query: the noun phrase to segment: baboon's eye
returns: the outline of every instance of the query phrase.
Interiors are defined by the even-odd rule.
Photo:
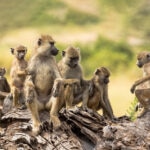
[[[54,42],[48,42],[52,45],[54,45]]]
[[[110,75],[105,75],[106,78],[110,77],[108,76]]]

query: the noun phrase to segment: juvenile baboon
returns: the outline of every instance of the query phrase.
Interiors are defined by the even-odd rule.
[[[83,107],[86,107],[87,102],[89,94],[88,83],[83,78],[83,74],[81,66],[79,62],[80,60],[80,50],[77,48],[75,48],[71,46],[66,49],[67,50],[62,51],[62,58],[58,64],[59,69],[63,78],[68,79],[78,79],[80,82],[81,88],[76,89],[74,92],[74,102],[72,103],[76,104],[83,100]]]
[[[13,56],[14,54],[14,59],[12,65],[10,73],[11,81],[11,92],[13,96],[13,106],[17,107],[21,106],[22,107],[26,106],[25,105],[23,93],[23,89],[24,83],[26,76],[27,61],[25,60],[25,56],[27,52],[27,48],[25,46],[21,45],[20,45],[15,48],[11,48],[11,52]]]
[[[93,87],[93,95],[90,96],[87,104],[88,107],[96,111],[102,108],[104,116],[106,116],[110,118],[111,119],[115,118],[114,117],[113,111],[109,100],[108,93],[108,85],[109,81],[110,73],[108,69],[104,67],[101,67],[97,69],[94,74],[93,78],[91,80]]]
[[[137,57],[137,65],[139,68],[143,68],[143,78],[140,79],[136,81],[135,82],[132,86],[131,88],[131,92],[134,93],[135,91],[135,94],[141,105],[144,107],[142,112],[141,113],[138,117],[142,117],[149,109],[150,111],[150,52],[145,51],[140,53],[139,53]],[[143,87],[144,88],[138,89],[136,89],[137,86],[142,84],[145,83],[146,83]],[[147,84],[146,82],[147,81],[148,81]]]
[[[5,68],[1,68],[0,66],[0,107],[2,107],[4,98],[8,95],[6,94],[9,94],[10,90],[10,87],[7,80],[5,76],[4,76],[6,72]]]
[[[39,117],[39,111],[46,108],[47,103],[49,103],[51,95],[54,82],[55,78],[60,78],[61,81],[61,76],[56,63],[55,57],[58,53],[58,49],[55,46],[55,42],[51,36],[47,35],[43,35],[38,39],[37,44],[35,49],[35,53],[32,57],[29,63],[27,71],[28,72],[28,76],[25,82],[25,95],[27,103],[27,105],[30,110],[32,114],[33,128],[33,132],[36,134],[40,133],[39,132],[39,128],[41,123]],[[54,126],[58,126],[59,124],[58,122],[57,124],[58,116],[56,115],[53,116],[55,117],[51,117],[51,121],[53,122]],[[51,110],[49,114],[53,114],[53,110]]]

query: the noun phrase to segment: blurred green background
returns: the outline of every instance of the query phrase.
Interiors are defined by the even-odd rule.
[[[18,0],[0,0],[0,49],[0,66],[6,67],[8,80],[9,80],[9,72],[13,57],[10,53],[10,47],[14,47],[19,44],[22,44],[28,47],[28,54],[27,59],[29,59],[36,38],[40,34],[50,34],[56,40],[56,44],[60,51],[57,61],[61,58],[61,51],[70,45],[80,48],[82,57],[81,62],[83,69],[85,78],[90,79],[92,76],[95,69],[100,66],[107,66],[111,72],[111,75],[109,87],[109,95],[114,111],[117,116],[125,114],[131,102],[134,98],[134,95],[130,94],[130,87],[135,80],[142,76],[141,70],[137,68],[135,64],[136,60],[136,54],[141,51],[145,50],[149,50],[150,44],[150,0],[81,0],[31,0],[26,0],[22,1]]]

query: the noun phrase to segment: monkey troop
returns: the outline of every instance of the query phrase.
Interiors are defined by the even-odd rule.
[[[14,56],[14,60],[11,69],[10,73],[11,81],[11,90],[6,78],[4,76],[6,72],[5,68],[0,68],[0,110],[1,108],[5,97],[9,99],[13,97],[13,107],[21,107],[26,105],[31,112],[32,116],[32,131],[36,136],[40,131],[40,127],[41,123],[39,115],[39,111],[45,109],[49,111],[50,115],[50,120],[53,124],[54,128],[60,127],[61,123],[59,119],[58,114],[61,108],[65,107],[68,109],[82,101],[82,105],[83,109],[91,108],[95,111],[102,109],[104,116],[110,119],[114,119],[113,110],[110,103],[108,93],[108,85],[109,81],[110,73],[108,69],[104,67],[97,68],[91,80],[84,80],[82,68],[80,64],[81,55],[80,54],[80,49],[71,46],[62,51],[62,58],[57,65],[55,57],[58,53],[58,49],[56,48],[54,39],[48,35],[41,35],[36,42],[34,53],[29,62],[26,61],[25,58],[27,52],[27,48],[21,44],[15,48],[11,48],[11,52]],[[144,108],[140,116],[143,116],[146,112],[150,110],[150,52],[140,52],[137,57],[137,66],[143,69],[143,77],[135,82],[130,89],[133,94],[134,92],[137,98]]]
[[[131,88],[131,92],[134,93],[135,91],[135,94],[138,100],[143,107],[144,107],[142,112],[141,113],[138,117],[142,117],[146,112],[150,110],[150,52],[145,51],[140,53],[139,53],[137,57],[137,65],[139,68],[143,68],[143,78],[140,79],[136,81],[135,82],[132,86]],[[142,87],[141,87],[137,89],[136,87],[142,84]]]
[[[26,59],[25,61],[25,56],[27,52],[27,48],[25,46],[21,45],[20,45],[15,48],[11,48],[11,54],[14,55],[14,59],[11,69],[10,73],[11,81],[11,92],[13,96],[13,106],[16,107],[25,107],[24,97],[23,92],[24,83],[26,76],[26,72],[27,64],[28,66]]]

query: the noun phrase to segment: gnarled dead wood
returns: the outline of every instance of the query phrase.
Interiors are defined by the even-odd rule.
[[[150,150],[150,112],[147,112],[144,117],[136,120],[137,121],[132,122],[126,117],[122,117],[118,118],[115,122],[113,121],[107,120],[103,117],[97,113],[90,110],[83,110],[77,107],[76,108],[67,110],[63,108],[60,112],[60,119],[63,125],[57,130],[53,130],[52,126],[49,122],[49,112],[45,111],[40,112],[40,117],[43,122],[40,135],[34,136],[31,131],[31,127],[32,123],[31,119],[31,115],[29,111],[25,109],[26,110],[13,109],[7,113],[3,115],[0,121],[0,149],[21,149],[26,150],[30,149],[37,150],[35,149],[41,150],[45,149],[46,150],[93,150],[95,147],[95,150],[110,150],[114,149],[115,150],[119,149],[144,150]]]

